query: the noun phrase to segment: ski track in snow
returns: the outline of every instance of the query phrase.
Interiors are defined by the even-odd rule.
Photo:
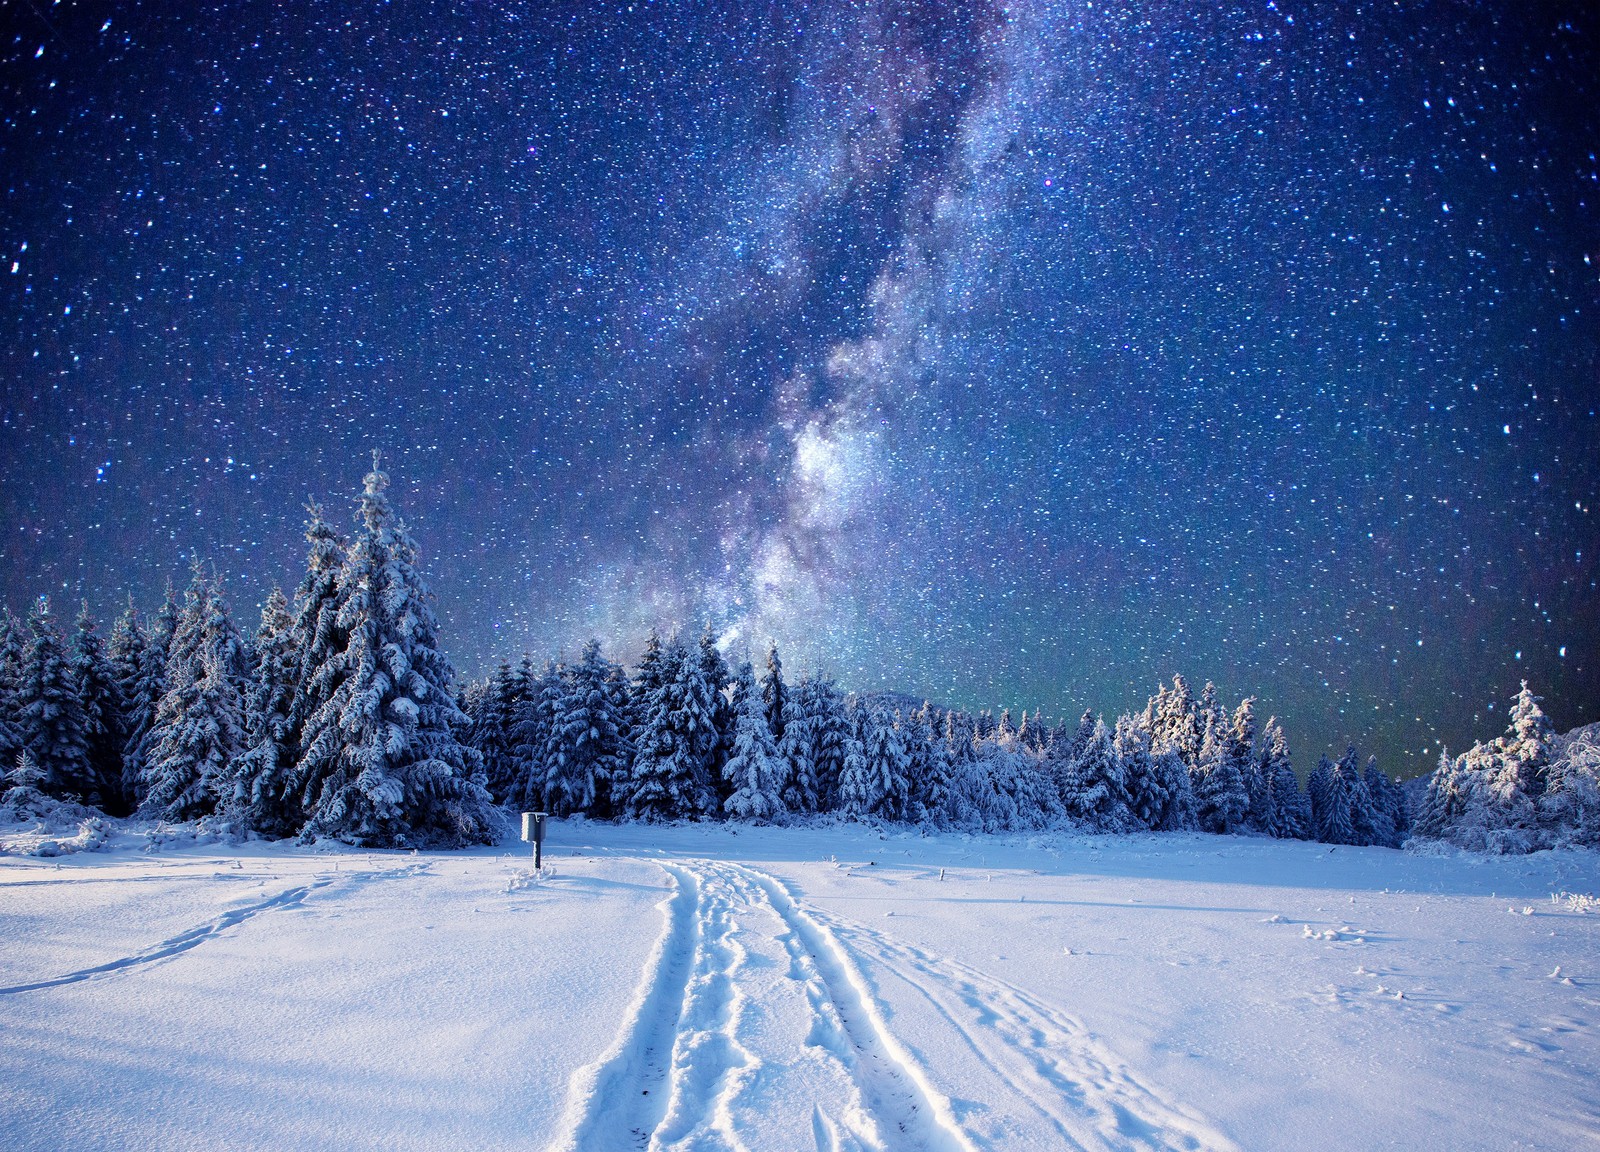
[[[820,910],[811,914],[845,948],[879,962],[920,993],[1001,1084],[1011,1086],[1028,1107],[1070,1146],[1085,1149],[1144,1150],[1167,1152],[1233,1152],[1237,1146],[1197,1113],[1165,1097],[1133,1075],[1110,1050],[1095,1041],[1083,1024],[1010,983],[962,963],[901,942],[869,927]]]
[[[369,873],[344,873],[320,877],[307,884],[293,887],[257,903],[234,909],[131,955],[49,979],[0,988],[0,995],[8,995],[68,985],[144,967],[184,953],[263,912],[298,906],[313,892],[340,880],[352,884],[417,875],[426,871],[432,866],[424,864]]]
[[[735,865],[699,860],[659,865],[673,878],[674,894],[661,904],[668,920],[617,1040],[599,1061],[573,1075],[566,1117],[551,1152],[630,1148],[661,1152],[745,1152],[784,1132],[803,1132],[820,1152],[977,1152],[952,1120],[948,1103],[936,1094],[887,1029],[858,974],[838,947],[770,879]],[[804,1116],[793,1109],[804,1100]]]

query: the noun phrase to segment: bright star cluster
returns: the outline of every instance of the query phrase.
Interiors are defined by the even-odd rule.
[[[0,583],[14,611],[42,591],[113,614],[128,594],[148,609],[196,553],[216,562],[246,626],[271,585],[298,580],[305,499],[346,507],[376,447],[423,549],[454,661],[473,674],[502,657],[572,653],[590,634],[630,661],[650,628],[713,626],[739,651],[777,639],[788,667],[829,669],[849,689],[893,688],[958,706],[1122,711],[1177,671],[1281,715],[1301,761],[1354,740],[1403,775],[1502,727],[1504,703],[1526,677],[1561,727],[1600,718],[1600,215],[1600,21],[1585,4],[1229,3],[488,3],[156,5],[0,0]]]

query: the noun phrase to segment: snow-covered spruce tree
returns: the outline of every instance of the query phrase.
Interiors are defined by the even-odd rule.
[[[23,663],[23,627],[7,606],[0,605],[0,767],[15,764],[24,747],[17,721],[17,689],[20,682]]]
[[[1118,718],[1113,733],[1113,750],[1122,765],[1130,815],[1136,826],[1154,830],[1164,827],[1171,801],[1165,781],[1158,776],[1151,748],[1150,732],[1140,718],[1126,713]]]
[[[698,657],[701,677],[709,691],[709,701],[716,739],[711,747],[708,771],[711,784],[717,794],[714,810],[719,810],[725,795],[721,790],[724,784],[722,766],[733,752],[735,717],[731,710],[729,691],[733,674],[717,643],[717,636],[709,621],[705,621],[698,647]]]
[[[1333,765],[1324,754],[1308,776],[1306,790],[1310,814],[1310,838],[1320,842],[1338,843],[1331,836],[1329,819],[1330,809],[1329,797],[1333,773]]]
[[[346,561],[346,543],[324,517],[322,506],[311,500],[306,507],[309,517],[304,535],[308,545],[306,571],[296,590],[291,606],[296,692],[291,704],[289,738],[296,757],[295,783],[300,809],[308,812],[311,799],[306,790],[307,782],[321,781],[336,770],[344,746],[337,710],[329,704],[348,674],[347,637],[338,620],[341,593],[340,576]]]
[[[774,640],[769,644],[764,671],[759,681],[762,699],[766,711],[769,728],[775,741],[781,742],[789,690],[783,679],[782,663]]]
[[[1547,786],[1538,803],[1543,843],[1553,847],[1600,846],[1600,746],[1586,736],[1569,744],[1562,755],[1552,760],[1547,772]]]
[[[1111,733],[1097,717],[1087,738],[1072,761],[1062,769],[1060,801],[1067,815],[1090,831],[1118,832],[1127,830],[1130,820],[1126,782],[1122,761],[1117,755]]]
[[[706,776],[710,758],[704,755],[705,737],[715,729],[706,705],[698,663],[676,638],[656,655],[654,677],[657,686],[641,703],[645,718],[638,733],[629,789],[623,808],[625,818],[647,821],[664,821],[698,816],[708,811],[716,796]]]
[[[942,819],[948,795],[948,772],[940,752],[940,742],[934,738],[931,707],[927,701],[902,722],[902,734],[907,760],[907,773],[910,790],[908,802],[908,820],[919,823],[928,822],[938,824]]]
[[[185,821],[212,814],[232,790],[227,776],[234,758],[244,749],[243,697],[249,681],[245,647],[217,586],[197,559],[192,566],[191,581],[175,626],[166,665],[167,689],[159,702],[146,740],[148,749],[143,759],[139,814],[150,819]]]
[[[575,813],[599,814],[609,795],[611,781],[625,771],[621,734],[623,701],[617,699],[614,666],[602,656],[598,640],[590,640],[583,648],[579,662],[569,669],[565,693],[553,714],[550,746],[552,771],[547,777],[546,792],[548,810],[559,817]]]
[[[74,685],[82,706],[88,765],[87,800],[111,815],[126,815],[130,809],[124,806],[121,776],[121,757],[125,738],[122,708],[114,673],[101,641],[87,602],[83,600],[74,628],[69,657]]]
[[[1361,825],[1362,815],[1367,802],[1365,790],[1361,783],[1357,767],[1358,757],[1352,746],[1330,772],[1321,824],[1324,835],[1318,837],[1325,842],[1342,845],[1358,845],[1365,842]]]
[[[1298,780],[1294,772],[1287,738],[1274,716],[1269,719],[1263,731],[1258,771],[1265,789],[1265,800],[1262,814],[1265,820],[1262,830],[1273,837],[1303,839],[1311,837],[1310,805],[1306,795],[1300,791]]]
[[[26,621],[29,635],[16,692],[17,723],[22,746],[29,751],[42,774],[41,791],[58,799],[87,800],[95,785],[90,773],[83,709],[65,648],[52,616],[48,596],[38,597]]]
[[[506,787],[504,803],[520,811],[546,810],[551,748],[557,706],[565,696],[567,671],[562,660],[546,660],[539,672],[526,680],[526,689],[517,693],[518,701],[512,727],[512,774]]]
[[[166,588],[162,604],[150,626],[134,683],[124,687],[123,697],[127,711],[127,735],[123,758],[123,792],[136,811],[144,799],[145,769],[155,738],[152,733],[157,710],[168,689],[167,667],[172,643],[180,614],[176,592],[169,582]]]
[[[222,806],[225,815],[251,831],[274,840],[291,837],[299,831],[304,820],[295,785],[296,757],[292,739],[291,714],[297,685],[296,638],[288,601],[281,589],[274,587],[266,600],[254,641],[255,670],[244,700],[244,750],[233,763],[229,790]]]
[[[140,704],[139,691],[142,666],[149,641],[141,618],[130,597],[128,605],[114,623],[107,644],[106,655],[120,708],[119,720],[121,743],[117,751],[116,771],[117,786],[124,812],[131,812],[137,805],[137,799],[126,772],[128,751],[136,739],[133,730],[134,717]]]
[[[897,717],[882,709],[874,709],[866,732],[865,751],[867,766],[869,803],[867,813],[892,821],[905,820],[909,796],[908,765]]]
[[[1240,774],[1247,798],[1246,806],[1240,821],[1241,829],[1259,832],[1266,832],[1266,781],[1260,770],[1260,760],[1258,754],[1258,736],[1254,697],[1246,697],[1235,709],[1226,734],[1230,744],[1229,752]]]
[[[239,689],[216,648],[207,647],[198,651],[195,660],[176,670],[167,694],[162,698],[152,730],[155,739],[144,770],[144,799],[138,812],[144,817],[178,822],[211,815],[231,788],[228,768],[243,746],[244,736]]]
[[[1093,736],[1098,719],[1092,709],[1085,709],[1080,718],[1077,727],[1061,750],[1060,768],[1064,770],[1081,756]]]
[[[735,722],[734,752],[723,768],[729,787],[729,794],[723,809],[731,818],[756,823],[766,823],[777,819],[785,807],[781,794],[783,774],[778,752],[772,739],[762,699],[749,663],[745,662],[739,670],[733,697],[738,710]]]
[[[1228,834],[1240,831],[1249,802],[1230,729],[1220,708],[1206,710],[1207,724],[1197,767],[1191,774],[1201,830],[1214,833]]]
[[[302,795],[308,798],[305,836],[328,836],[367,846],[450,846],[490,842],[495,832],[492,802],[481,782],[481,760],[459,739],[466,722],[455,701],[453,668],[437,645],[437,624],[426,587],[416,567],[417,547],[385,495],[388,482],[376,455],[360,501],[360,530],[350,547],[338,579],[337,629],[347,638],[336,690],[319,711],[319,718],[332,721],[340,746],[325,771],[299,780]]]
[[[847,700],[846,709],[847,726],[844,744],[844,757],[839,780],[839,811],[846,815],[859,818],[870,814],[875,797],[867,757],[870,720],[865,707],[853,697]]]
[[[812,759],[816,782],[819,811],[832,811],[838,807],[838,781],[843,767],[844,749],[848,726],[843,699],[832,679],[819,675],[813,675],[802,682],[802,705],[812,737]]]
[[[477,688],[470,708],[464,708],[470,719],[470,744],[481,754],[487,787],[496,803],[505,803],[518,773],[514,730],[522,701],[518,699],[516,675],[509,663],[502,661],[488,679]]]
[[[804,711],[800,690],[791,690],[785,694],[783,736],[777,743],[777,753],[782,789],[782,803],[786,811],[802,815],[814,813],[819,809],[819,791],[814,762],[814,739],[810,718]]]
[[[995,790],[979,751],[975,732],[969,716],[952,711],[946,713],[943,741],[945,761],[948,767],[949,789],[944,825],[967,831],[984,830],[995,808],[994,797]]]

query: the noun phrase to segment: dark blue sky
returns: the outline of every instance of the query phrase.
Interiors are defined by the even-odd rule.
[[[195,551],[217,561],[244,624],[272,584],[298,579],[307,495],[346,515],[373,446],[385,450],[397,500],[422,543],[453,659],[470,674],[502,655],[570,653],[591,633],[629,660],[649,626],[712,620],[741,646],[777,637],[790,667],[825,666],[849,688],[895,688],[959,705],[1121,711],[1178,670],[1283,716],[1301,764],[1352,739],[1407,775],[1501,725],[1505,702],[1526,676],[1561,726],[1600,718],[1600,498],[1599,39],[1589,5],[1165,4],[296,4],[152,5],[0,0],[0,495],[0,580],[13,609],[43,590],[112,612],[129,591],[148,608]]]

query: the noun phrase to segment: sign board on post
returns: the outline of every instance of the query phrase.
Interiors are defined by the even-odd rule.
[[[522,812],[522,832],[521,839],[526,842],[532,842],[534,846],[534,857],[536,870],[542,867],[542,844],[545,834],[547,812]]]

